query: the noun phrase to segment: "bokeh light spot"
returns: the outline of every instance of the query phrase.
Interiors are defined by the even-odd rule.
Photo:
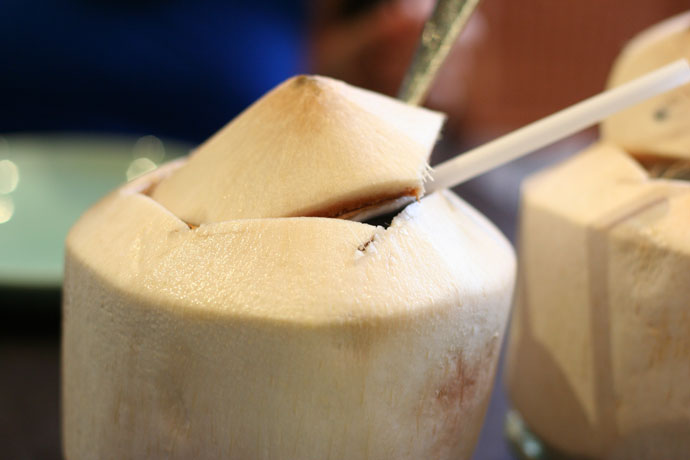
[[[128,181],[140,176],[146,173],[154,170],[158,166],[151,159],[143,157],[136,159],[130,163],[126,173],[127,179]]]
[[[15,208],[13,200],[7,196],[0,196],[0,224],[2,224],[10,221],[14,213]]]
[[[140,158],[148,158],[154,163],[159,164],[164,160],[165,154],[165,148],[161,140],[155,136],[151,135],[141,137],[137,140],[133,148],[133,157],[137,159]]]
[[[19,182],[19,170],[15,163],[10,160],[5,159],[0,161],[0,194],[7,194],[13,192],[16,188]]]

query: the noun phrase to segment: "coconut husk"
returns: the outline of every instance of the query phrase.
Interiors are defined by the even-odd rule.
[[[603,123],[603,140],[560,165],[529,178],[523,186],[520,214],[519,275],[507,363],[507,384],[511,399],[530,429],[548,445],[575,458],[630,460],[683,460],[690,451],[690,384],[690,232],[690,87],[686,86],[617,114]],[[652,28],[630,43],[615,63],[610,82],[613,86],[681,57],[690,57],[690,15],[685,14]]]
[[[683,459],[690,450],[690,415],[685,402],[690,398],[690,319],[689,310],[690,260],[690,182],[651,178],[635,159],[621,149],[609,144],[598,144],[565,163],[529,179],[523,187],[520,234],[520,273],[509,349],[507,381],[511,399],[531,429],[548,444],[576,457],[604,459]]]
[[[149,190],[169,172],[165,167],[115,192],[85,214],[67,238],[63,317],[63,434],[65,458],[279,459],[470,459],[488,401],[513,287],[514,259],[510,245],[488,221],[450,192],[435,193],[407,207],[387,229],[342,219],[304,218],[239,219],[191,228],[142,191]]]
[[[690,117],[690,85],[685,85],[674,90],[652,98],[612,116],[602,123],[602,138],[622,147],[628,151],[646,155],[655,155],[679,159],[690,159],[690,129],[687,121]],[[690,12],[670,19],[655,26],[642,33],[628,44],[614,63],[608,84],[609,87],[617,86],[680,58],[690,59]]]
[[[408,105],[391,98],[351,86],[339,81],[320,76],[299,76],[288,80],[265,95],[193,152],[189,160],[153,190],[152,197],[188,223],[196,225],[245,218],[288,217],[301,216],[348,217],[363,209],[381,205],[406,197],[408,202],[422,197],[428,168],[427,160],[436,141],[443,121],[442,114]]]

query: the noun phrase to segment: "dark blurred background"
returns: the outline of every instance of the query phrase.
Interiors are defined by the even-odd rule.
[[[435,5],[428,0],[226,1],[202,0],[4,0],[0,1],[0,305],[0,445],[5,459],[61,459],[59,435],[59,351],[61,242],[68,227],[84,208],[114,185],[186,151],[212,134],[258,97],[284,79],[301,71],[328,75],[394,96],[411,58],[423,23]],[[450,115],[432,163],[603,90],[610,64],[625,42],[641,29],[690,7],[689,0],[484,0],[447,60],[428,99],[428,105]],[[514,240],[519,184],[524,176],[573,153],[597,135],[590,131],[474,180],[456,190],[493,220]],[[498,381],[475,459],[512,459],[502,438],[502,421],[508,402]],[[73,145],[88,152],[75,158],[61,152]],[[60,166],[72,161],[87,167],[68,166],[73,175],[59,175]],[[59,197],[44,210],[40,206],[50,195]],[[44,263],[58,267],[52,274],[45,271]],[[111,174],[116,163],[123,171]],[[57,247],[42,249],[46,241]],[[73,191],[61,195],[69,184]]]

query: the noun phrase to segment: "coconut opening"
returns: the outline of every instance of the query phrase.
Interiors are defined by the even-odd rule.
[[[356,202],[343,202],[339,205],[323,209],[319,212],[284,217],[308,217],[331,218],[356,221],[387,229],[395,217],[399,215],[409,204],[419,201],[423,195],[423,190],[409,188],[395,195],[376,196]],[[128,188],[130,192],[142,194],[158,202],[154,197],[155,191],[159,184],[175,171],[184,165],[184,161],[178,160],[137,179],[130,184]],[[192,230],[199,228],[200,224],[188,221],[177,215],[175,216]],[[174,214],[173,210],[168,210]]]
[[[419,188],[408,188],[399,193],[376,196],[361,199],[354,202],[342,202],[335,206],[320,209],[303,216],[291,216],[294,217],[319,217],[334,218],[364,222],[369,214],[379,214],[381,209],[386,209],[390,207],[400,208],[404,205],[419,199],[423,195],[423,191]]]
[[[684,180],[690,182],[690,160],[641,154],[633,154],[632,156],[645,170],[648,174],[650,178],[657,179]]]
[[[363,223],[368,224],[374,226],[379,226],[385,229],[389,228],[393,220],[404,211],[404,206],[402,209],[398,209],[376,216],[375,216],[363,221]]]

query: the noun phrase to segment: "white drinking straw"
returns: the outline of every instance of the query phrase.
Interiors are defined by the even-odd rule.
[[[606,91],[544,118],[453,158],[436,166],[432,173],[432,181],[426,184],[426,192],[452,187],[486,172],[494,168],[546,146],[590,126],[623,109],[679,86],[690,81],[690,67],[684,58],[622,85]]]

